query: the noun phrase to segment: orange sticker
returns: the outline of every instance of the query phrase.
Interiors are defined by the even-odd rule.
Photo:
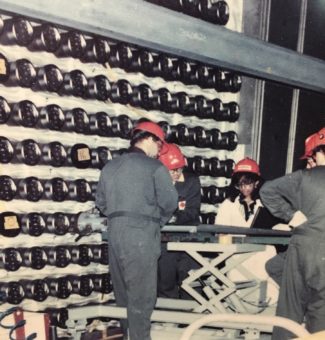
[[[90,157],[90,153],[88,148],[82,148],[77,150],[77,155],[78,161],[84,161],[92,159]]]
[[[19,224],[16,216],[5,216],[4,219],[4,229],[7,230],[15,229],[19,229]]]
[[[5,75],[7,74],[7,70],[6,63],[4,59],[0,59],[0,73],[1,75]]]
[[[219,244],[227,245],[232,244],[232,235],[226,234],[219,234],[218,240],[219,238]]]

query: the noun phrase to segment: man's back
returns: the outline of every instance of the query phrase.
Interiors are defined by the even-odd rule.
[[[307,218],[307,223],[303,224],[299,229],[308,233],[317,232],[325,232],[325,166],[319,166],[312,169],[297,171],[284,177],[265,183],[261,190],[261,195],[265,204],[272,213],[278,217],[282,218],[289,221],[294,213],[299,209]]]
[[[300,190],[298,193],[301,201],[297,202],[301,205],[297,208],[304,213],[308,220],[308,229],[315,231],[325,232],[325,166],[319,166],[309,170],[303,171],[303,178]]]
[[[97,190],[96,203],[101,211],[107,216],[116,211],[124,211],[137,213],[160,219],[162,224],[166,222],[164,218],[166,209],[169,213],[175,209],[176,193],[171,181],[170,176],[165,168],[158,160],[150,158],[140,151],[138,152],[131,152],[123,155],[111,161],[103,168]]]

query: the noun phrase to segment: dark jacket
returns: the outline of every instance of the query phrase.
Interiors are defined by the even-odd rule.
[[[184,172],[184,182],[176,182],[175,186],[178,193],[178,203],[179,205],[177,210],[174,214],[176,218],[175,224],[182,225],[198,225],[200,222],[199,217],[200,213],[201,195],[201,189],[199,177],[193,174]]]

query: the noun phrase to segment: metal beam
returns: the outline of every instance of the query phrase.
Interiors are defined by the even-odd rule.
[[[209,64],[226,68],[255,77],[275,81],[296,87],[325,93],[325,61],[302,55],[290,50],[255,39],[226,29],[152,4],[141,0],[68,0],[55,0],[51,1],[43,0],[0,0],[0,9],[55,23],[88,32],[98,34],[174,54],[194,59]]]

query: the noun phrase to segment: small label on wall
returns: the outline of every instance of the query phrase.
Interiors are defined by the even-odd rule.
[[[0,74],[2,75],[6,75],[7,73],[6,61],[4,59],[0,59]]]
[[[15,229],[19,229],[19,224],[16,216],[5,216],[4,219],[4,229],[7,230]]]
[[[81,148],[83,149],[78,149],[77,152],[78,161],[83,161],[88,160],[90,159],[90,155],[89,148]]]

